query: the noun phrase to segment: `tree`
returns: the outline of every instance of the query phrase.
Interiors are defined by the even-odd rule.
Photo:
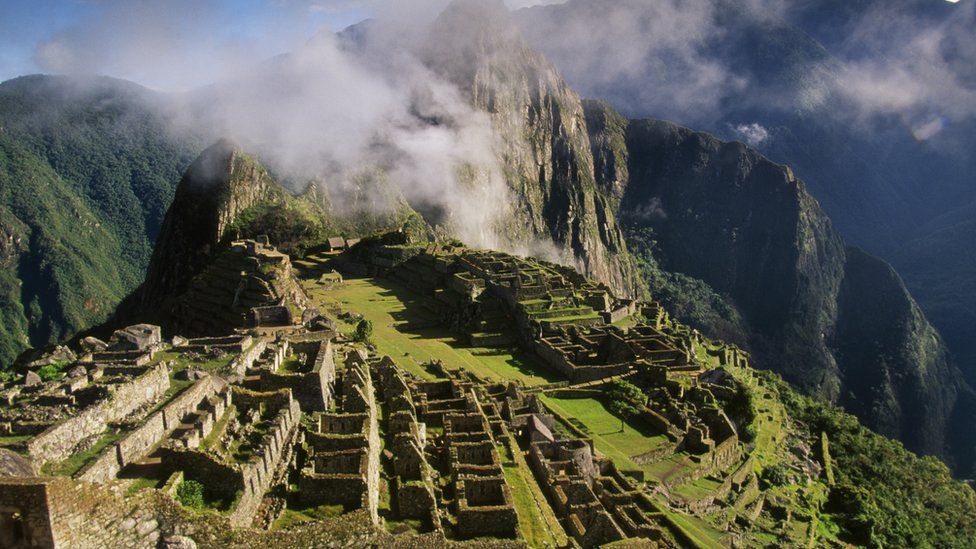
[[[373,333],[373,325],[371,321],[366,319],[362,319],[357,323],[353,337],[354,340],[361,343],[370,343]]]
[[[607,401],[607,406],[611,413],[618,416],[622,421],[621,430],[623,430],[623,421],[639,414],[639,407],[643,406],[644,395],[640,388],[624,380],[615,380],[607,385],[605,390]]]

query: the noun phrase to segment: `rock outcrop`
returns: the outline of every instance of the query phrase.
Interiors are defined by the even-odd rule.
[[[971,415],[973,393],[949,359],[944,345],[892,268],[881,260],[845,244],[820,207],[788,167],[775,164],[741,143],[727,142],[662,121],[646,120],[625,122],[604,103],[587,103],[595,134],[590,137],[602,166],[600,184],[619,195],[621,222],[653,230],[654,253],[662,268],[704,281],[741,313],[749,329],[747,340],[739,342],[754,352],[758,366],[776,371],[808,393],[819,394],[841,404],[878,432],[899,439],[916,452],[944,456],[967,472],[971,466],[971,429],[957,429],[961,417]]]
[[[167,299],[181,294],[186,290],[191,279],[202,271],[218,251],[220,245],[227,242],[227,231],[238,215],[257,203],[281,196],[282,189],[258,162],[244,153],[231,141],[221,140],[204,151],[189,167],[177,188],[173,202],[166,214],[141,293],[141,309],[148,310],[157,306]]]
[[[459,87],[475,107],[488,113],[502,149],[496,152],[515,202],[506,231],[513,242],[550,241],[574,261],[584,273],[608,284],[623,295],[634,295],[638,286],[635,271],[608,197],[597,187],[585,116],[581,101],[552,66],[522,40],[503,3],[462,0],[452,4],[433,25],[424,61],[436,72]]]

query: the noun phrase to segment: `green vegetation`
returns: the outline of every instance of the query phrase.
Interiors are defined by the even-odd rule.
[[[205,506],[204,491],[204,486],[200,482],[193,480],[185,480],[178,485],[175,496],[177,501],[185,507],[196,509],[200,509]]]
[[[284,510],[282,514],[272,527],[273,530],[282,530],[298,524],[315,521],[332,519],[341,515],[345,510],[342,505],[321,505],[313,507],[299,507],[295,508],[289,507]]]
[[[472,347],[460,344],[456,338],[425,306],[425,298],[395,283],[377,279],[347,279],[340,285],[327,289],[307,280],[306,288],[320,309],[334,313],[345,311],[361,314],[373,324],[373,342],[381,353],[390,355],[405,370],[422,378],[429,379],[435,376],[422,365],[433,359],[454,367],[462,367],[480,376],[503,380],[520,381],[528,385],[538,385],[559,381],[560,377],[541,365],[534,356],[516,348],[507,349]],[[340,326],[351,338],[353,326]]]
[[[680,273],[670,272],[662,268],[655,254],[656,244],[653,229],[649,227],[633,226],[626,228],[626,241],[648,292],[654,299],[662,303],[673,317],[718,339],[741,344],[747,340],[748,328],[741,314],[729,298],[718,294],[704,281]]]
[[[648,470],[648,466],[640,466],[630,458],[653,450],[666,441],[666,437],[655,433],[636,419],[624,420],[615,415],[599,400],[592,398],[563,398],[546,395],[542,397],[544,404],[564,418],[577,420],[583,427],[584,433],[592,439],[598,451],[614,459],[621,469]]]
[[[277,202],[261,202],[238,215],[228,229],[228,233],[236,238],[253,238],[260,235],[266,235],[281,251],[297,256],[304,256],[308,249],[323,243],[338,230],[328,222],[328,218],[323,211],[310,201],[281,193]]]
[[[12,237],[12,246],[0,245],[0,367],[9,365],[23,348],[48,344],[105,320],[124,296],[131,292],[141,281],[163,218],[181,172],[188,164],[196,147],[189,138],[175,136],[145,105],[155,97],[152,92],[132,84],[106,78],[74,79],[68,86],[68,77],[32,76],[11,80],[0,85],[0,220],[0,234],[5,239]]]
[[[367,319],[362,319],[357,324],[353,336],[354,341],[362,343],[371,343],[373,334],[373,322]]]
[[[531,547],[560,546],[566,542],[566,536],[559,527],[558,533],[553,533],[554,527],[558,527],[558,522],[544,497],[539,490],[530,472],[513,463],[504,465],[503,469],[505,478],[511,490],[519,520],[520,531],[526,543]]]
[[[607,384],[605,388],[607,403],[607,408],[615,415],[621,418],[627,419],[636,416],[639,412],[639,407],[643,405],[644,397],[643,392],[636,386],[625,380],[616,380]]]
[[[140,477],[133,481],[126,490],[126,495],[131,495],[136,493],[141,490],[148,488],[153,489],[161,488],[165,483],[165,479],[145,477]]]
[[[0,437],[0,447],[15,446],[27,441],[34,437],[32,435],[4,435]]]
[[[968,547],[976,538],[976,491],[963,483],[953,480],[945,464],[933,457],[919,457],[905,449],[901,443],[873,433],[861,425],[855,417],[822,402],[796,393],[780,377],[768,372],[761,372],[764,383],[778,393],[790,415],[804,424],[816,439],[824,432],[830,440],[830,453],[835,484],[829,494],[825,510],[839,527],[838,538],[850,543],[875,547]]]
[[[43,366],[37,370],[38,376],[44,381],[51,381],[59,379],[65,376],[65,371],[71,364],[71,362],[62,362],[58,363],[54,363]]]

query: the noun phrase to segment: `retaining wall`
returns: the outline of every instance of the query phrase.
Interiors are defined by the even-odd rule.
[[[54,425],[27,443],[28,452],[38,465],[54,461],[60,461],[70,457],[75,447],[86,439],[100,434],[106,431],[108,424],[122,419],[134,411],[159,399],[169,389],[170,383],[169,370],[165,365],[161,364],[151,368],[143,374],[129,382],[114,386],[114,390],[109,397],[83,410],[74,416]]]

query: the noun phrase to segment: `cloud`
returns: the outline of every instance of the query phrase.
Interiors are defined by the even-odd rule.
[[[642,204],[633,209],[628,215],[635,219],[646,223],[655,222],[662,222],[667,220],[668,216],[663,206],[661,199],[657,197],[652,197],[647,204]]]
[[[853,31],[837,52],[844,62],[838,78],[838,93],[854,102],[867,114],[897,114],[903,116],[911,127],[918,118],[957,121],[976,118],[976,41],[973,34],[976,23],[976,2],[965,2],[951,7],[946,17],[923,18],[915,11],[880,5],[866,12],[854,24]]]
[[[756,122],[748,124],[739,124],[731,127],[733,133],[750,146],[757,147],[764,143],[769,137],[769,133],[766,128]]]
[[[725,99],[746,89],[749,83],[747,74],[738,66],[715,54],[714,44],[723,44],[730,31],[723,25],[729,17],[714,0],[662,0],[651,2],[636,0],[572,0],[564,6],[535,8],[520,11],[516,15],[527,38],[534,47],[545,53],[582,95],[607,99],[626,114],[675,119],[688,123],[697,122],[721,110]],[[765,18],[782,11],[782,0],[744,0],[743,10],[751,10]]]
[[[129,79],[170,92],[168,116],[176,130],[189,130],[210,142],[228,136],[271,167],[273,171],[300,188],[308,181],[316,181],[338,214],[356,215],[353,209],[367,203],[380,214],[395,206],[400,196],[470,245],[506,247],[498,229],[512,202],[494,154],[497,142],[488,114],[474,109],[456,88],[427,69],[412,52],[444,2],[413,0],[270,1],[257,13],[233,14],[218,0],[174,0],[167,2],[135,2],[112,0],[100,2],[101,14],[94,20],[63,31],[37,46],[35,58],[47,70],[66,73],[100,73]],[[313,13],[382,13],[384,19],[363,27],[369,43],[360,48],[341,41],[329,28],[317,30],[308,22]],[[258,24],[248,23],[248,18],[269,16]]]
[[[469,244],[483,246],[503,246],[497,228],[508,212],[507,186],[497,165],[495,135],[487,114],[473,109],[454,86],[436,77],[408,50],[352,51],[343,47],[332,33],[323,33],[288,55],[253,68],[234,79],[204,90],[203,109],[188,110],[186,124],[211,129],[210,139],[227,134],[270,164],[274,171],[293,181],[319,180],[327,190],[336,213],[355,214],[351,200],[364,192],[375,194],[364,201],[381,209],[395,205],[387,196],[389,188]],[[369,180],[378,171],[383,174],[370,185],[363,186],[364,177]]]
[[[538,6],[560,4],[566,3],[568,0],[505,0],[506,6],[511,9],[518,9]]]
[[[972,37],[976,22],[976,1],[962,1],[956,4],[882,1],[861,3],[831,26],[825,51],[796,29],[815,29],[836,14],[824,14],[816,4],[802,0],[662,0],[651,2],[636,0],[572,0],[564,6],[538,7],[517,12],[524,33],[535,48],[542,50],[582,95],[607,99],[626,114],[671,119],[693,126],[717,127],[732,112],[755,109],[771,112],[816,111],[846,109],[841,117],[867,123],[875,116],[895,114],[904,117],[909,128],[939,116],[950,122],[976,117],[976,41]],[[784,51],[776,37],[793,40],[791,58],[763,59],[764,53]]]

